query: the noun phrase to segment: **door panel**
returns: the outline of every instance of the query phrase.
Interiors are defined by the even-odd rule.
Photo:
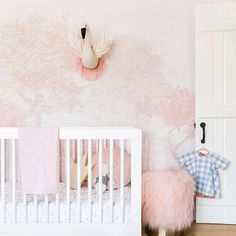
[[[221,181],[221,199],[213,199],[197,198],[197,215],[196,219],[198,223],[215,223],[236,224],[236,215],[229,209],[234,208],[236,211],[236,140],[235,136],[236,130],[236,118],[206,118],[204,119],[199,119],[195,127],[200,127],[200,123],[204,121],[206,124],[206,143],[204,146],[208,149],[217,153],[218,153],[230,161],[230,164],[226,170],[219,170]],[[196,143],[197,149],[202,147],[201,141],[202,132],[200,128],[197,128]],[[211,212],[215,212],[213,216]]]
[[[219,117],[236,117],[236,101],[235,97],[236,89],[236,42],[236,31],[231,31],[229,32],[211,32],[197,33],[196,40],[196,109],[197,115],[201,117],[206,117],[210,116]]]
[[[224,61],[225,69],[225,103],[226,105],[236,107],[236,101],[235,97],[236,89],[236,43],[236,31],[231,31],[233,32],[226,32],[224,38],[225,38],[224,43],[224,53],[225,63]],[[234,113],[236,112],[235,110]]]
[[[196,219],[198,223],[215,223],[236,224],[236,125],[236,3],[229,4],[216,4],[202,5],[197,8],[196,15],[196,59],[195,63],[196,79],[196,149],[202,147],[201,141],[202,131],[200,124],[203,120],[206,124],[206,143],[203,145],[210,150],[220,154],[231,162],[225,171],[220,170],[221,184],[221,199],[211,199],[197,198],[197,210]]]
[[[196,45],[196,77],[198,78],[196,81],[196,88],[200,88],[196,90],[196,103],[197,107],[200,107],[205,105],[209,106],[213,104],[214,104],[214,95],[213,84],[214,80],[212,72],[213,70],[213,63],[212,59],[213,51],[212,43],[213,35],[212,33],[206,33],[202,34],[198,34],[196,40],[197,44]]]

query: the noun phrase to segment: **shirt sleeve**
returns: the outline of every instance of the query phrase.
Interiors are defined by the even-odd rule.
[[[187,153],[183,155],[182,154],[179,158],[179,161],[181,165],[182,166],[183,166],[187,163],[185,162],[188,162],[192,159],[193,153]]]
[[[225,159],[221,156],[215,153],[213,153],[212,156],[213,164],[214,162],[215,167],[223,170],[228,166],[229,162],[229,161]]]

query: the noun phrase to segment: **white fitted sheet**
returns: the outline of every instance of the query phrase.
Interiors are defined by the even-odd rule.
[[[69,214],[68,213],[68,206],[66,202],[66,191],[65,184],[60,183],[59,188],[59,222],[64,223],[68,223]],[[5,197],[6,219],[5,223],[10,223],[14,222],[14,216],[12,198],[12,189],[10,183],[5,183]],[[88,188],[83,187],[81,190],[81,222],[84,223],[89,222],[88,192]],[[70,222],[74,223],[78,222],[79,216],[78,206],[77,201],[77,190],[70,190]],[[23,197],[17,185],[16,198],[16,222],[21,223],[25,222],[25,210],[23,202]],[[122,218],[122,214],[120,200],[120,190],[113,190],[113,222],[121,222]],[[47,213],[45,205],[45,200],[44,196],[37,196],[37,210],[38,208],[37,221],[39,223],[47,223]],[[57,223],[57,210],[55,200],[55,196],[48,195],[48,217],[49,223]],[[130,217],[131,208],[130,191],[130,186],[126,186],[128,187],[124,187],[124,221],[129,223]],[[92,193],[92,222],[100,222],[99,213],[99,195],[93,188]],[[111,218],[109,201],[110,193],[108,190],[107,192],[103,193],[103,222],[111,222]],[[27,195],[27,222],[31,223],[35,223],[35,207],[33,195]],[[1,200],[0,209],[0,223],[4,222],[3,221],[3,205]]]

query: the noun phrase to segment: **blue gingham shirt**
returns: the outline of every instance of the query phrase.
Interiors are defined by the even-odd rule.
[[[206,196],[218,198],[220,198],[221,194],[220,193],[220,179],[218,171],[218,169],[224,169],[228,166],[229,162],[229,161],[225,159],[221,156],[215,153],[211,152],[205,157],[206,156],[201,156],[196,152],[192,152],[182,155],[179,159],[179,160],[182,166],[187,169],[194,179],[196,184],[195,189],[196,187],[196,193],[200,193]]]

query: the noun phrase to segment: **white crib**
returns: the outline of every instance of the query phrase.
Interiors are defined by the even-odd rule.
[[[141,148],[142,138],[141,130],[134,128],[60,128],[60,140],[65,140],[65,150],[66,154],[65,163],[65,183],[60,185],[61,190],[55,196],[47,195],[22,195],[20,191],[20,181],[18,167],[17,146],[18,132],[18,128],[0,128],[0,167],[1,191],[0,214],[0,235],[87,235],[127,235],[132,236],[141,235]],[[121,165],[120,172],[120,188],[117,190],[109,190],[103,194],[101,187],[101,182],[99,182],[99,190],[95,193],[92,187],[92,172],[91,168],[93,148],[94,143],[97,148],[99,155],[99,176],[102,175],[101,167],[102,161],[102,147],[108,146],[110,151],[109,160],[110,175],[111,179],[113,175],[113,147],[119,145],[121,151],[120,158]],[[83,148],[85,143],[88,153],[88,183],[86,189],[77,184],[77,190],[71,190],[70,185],[70,150],[71,140],[76,140],[76,145],[78,156],[77,158],[81,158]],[[124,167],[125,163],[124,154],[125,149],[131,153],[131,185],[127,187],[123,187],[124,179]],[[77,176],[80,176],[80,168],[78,164],[77,169]],[[114,189],[110,181],[110,189]]]

